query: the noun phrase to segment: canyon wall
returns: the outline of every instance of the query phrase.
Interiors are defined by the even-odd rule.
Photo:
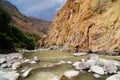
[[[58,12],[50,29],[48,36],[49,36],[48,43],[50,46],[55,45],[60,46],[63,50],[70,51],[83,51],[102,52],[100,51],[107,52],[115,52],[120,51],[120,0],[67,0],[67,1],[64,7]]]

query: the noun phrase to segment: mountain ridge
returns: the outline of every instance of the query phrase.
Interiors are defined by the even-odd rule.
[[[0,5],[12,15],[12,20],[13,18],[12,22],[17,25],[20,27],[18,28],[22,28],[21,29],[30,33],[32,33],[42,36],[43,34],[47,34],[45,33],[47,32],[49,27],[51,23],[50,21],[46,21],[41,19],[33,18],[31,16],[31,18],[22,14],[17,8],[16,6],[5,0],[0,0]],[[33,20],[31,19],[34,19],[34,22],[32,22]],[[44,25],[41,24],[45,23],[44,24]],[[45,30],[44,28],[45,26]]]

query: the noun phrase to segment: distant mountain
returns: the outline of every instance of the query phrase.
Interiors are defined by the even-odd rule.
[[[16,7],[16,6],[5,0],[0,0],[0,6],[2,7],[9,12],[12,16],[12,20],[13,24],[17,25],[17,26],[23,30],[28,32],[31,33],[41,35],[45,34],[48,30],[49,27],[51,23],[50,21],[46,21],[44,20],[38,19],[31,17],[26,16],[21,13]]]

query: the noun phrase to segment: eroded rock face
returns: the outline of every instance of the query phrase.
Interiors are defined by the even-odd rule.
[[[48,41],[49,45],[55,45],[62,46],[64,50],[77,51],[86,51],[90,50],[94,52],[103,51],[111,52],[120,50],[120,11],[119,13],[120,5],[120,0],[67,0],[67,2],[63,8],[59,11],[55,18],[51,28],[49,32],[49,37]]]

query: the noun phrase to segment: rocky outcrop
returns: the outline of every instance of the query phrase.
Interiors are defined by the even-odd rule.
[[[120,51],[120,15],[119,11],[120,5],[119,6],[120,2],[119,0],[67,0],[67,2],[63,8],[58,12],[55,18],[51,28],[49,32],[49,37],[48,41],[49,45],[54,45],[61,46],[64,50],[77,51],[90,51],[97,52],[102,51],[112,53],[118,51]]]

